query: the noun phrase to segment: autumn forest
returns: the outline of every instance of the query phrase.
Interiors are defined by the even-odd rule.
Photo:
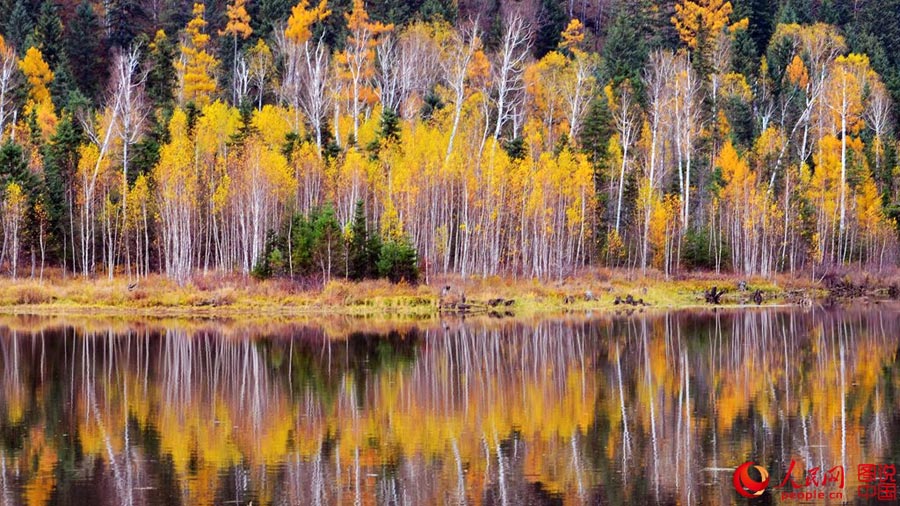
[[[242,273],[262,277],[421,279],[440,274],[563,279],[591,266],[659,272],[667,277],[696,270],[768,277],[781,273],[803,275],[846,269],[877,271],[897,266],[900,174],[893,123],[900,103],[900,1],[768,0],[414,0],[211,0],[204,4],[170,0],[2,0],[0,32],[0,268],[5,277],[43,277],[47,268],[78,276],[138,279],[158,272],[182,283],[198,272]]]

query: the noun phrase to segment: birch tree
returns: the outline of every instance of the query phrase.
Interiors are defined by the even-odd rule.
[[[186,282],[191,273],[194,263],[194,250],[197,218],[196,201],[198,186],[198,177],[191,161],[193,146],[188,134],[187,116],[182,109],[175,109],[169,127],[170,142],[161,148],[159,164],[154,169],[153,176],[156,186],[163,258],[162,261],[165,274],[180,283]]]
[[[692,166],[695,140],[702,126],[701,91],[701,83],[687,57],[682,56],[675,59],[674,105],[675,109],[675,139],[679,185],[681,192],[681,222],[685,230],[690,227],[691,192],[691,184]]]
[[[122,217],[122,229],[124,230],[126,217],[128,212],[127,203],[129,176],[130,147],[140,139],[146,121],[147,109],[144,91],[144,86],[146,75],[140,68],[141,54],[138,45],[125,52],[119,53],[115,56],[113,66],[113,91],[114,97],[111,102],[115,105],[113,124],[122,149],[121,209]],[[126,239],[126,273],[130,274],[130,257],[128,243]],[[112,268],[107,275],[112,276]]]
[[[224,30],[218,33],[223,36],[231,36],[233,40],[233,48],[232,63],[233,67],[232,86],[232,104],[239,106],[240,100],[244,95],[238,94],[239,90],[246,90],[246,87],[237,85],[236,83],[247,83],[248,68],[246,60],[239,58],[238,47],[238,38],[246,40],[254,31],[250,25],[250,17],[245,6],[245,0],[234,0],[232,4],[226,6],[227,22]]]
[[[15,109],[13,103],[14,92],[19,83],[18,64],[14,48],[7,45],[1,35],[0,37],[0,142],[2,142],[5,132],[8,119],[15,116]]]
[[[328,92],[328,77],[330,68],[328,51],[321,36],[315,44],[311,44],[312,26],[328,17],[332,13],[327,8],[327,2],[323,0],[315,7],[311,8],[307,0],[303,0],[293,8],[284,33],[282,47],[287,59],[284,80],[290,100],[298,114],[301,109],[315,133],[317,147],[321,152],[322,144],[322,132],[330,96]],[[300,126],[295,124],[295,130]]]
[[[444,80],[450,89],[453,100],[453,113],[445,157],[444,164],[448,163],[453,149],[461,117],[463,105],[466,95],[466,81],[470,71],[470,65],[474,56],[482,47],[477,28],[477,23],[473,23],[469,31],[454,32],[444,40],[442,47],[442,56],[441,61],[444,74]]]
[[[524,89],[523,75],[531,43],[531,29],[520,14],[516,12],[511,14],[506,20],[506,24],[501,41],[496,63],[494,79],[496,102],[496,120],[493,135],[495,141],[499,140],[503,127],[511,117],[517,103],[521,98],[521,93]]]
[[[649,65],[645,72],[644,79],[648,104],[647,146],[646,175],[644,186],[641,190],[641,203],[644,215],[643,224],[643,237],[641,251],[641,268],[645,271],[648,264],[649,256],[650,227],[653,209],[654,195],[657,183],[661,176],[662,169],[659,165],[658,157],[661,141],[661,131],[667,110],[670,103],[668,94],[670,90],[669,85],[673,70],[674,57],[670,52],[658,51],[651,55]]]
[[[4,198],[2,204],[2,215],[4,238],[4,243],[7,247],[9,252],[10,266],[10,275],[14,280],[17,276],[18,261],[20,250],[20,229],[24,218],[27,205],[27,198],[24,194],[21,186],[15,182],[11,182],[5,187]]]
[[[606,89],[607,98],[613,113],[614,123],[622,153],[621,162],[618,168],[618,175],[616,187],[616,200],[614,230],[616,234],[620,236],[620,229],[623,201],[624,186],[627,168],[630,162],[629,154],[639,132],[640,124],[640,117],[630,84],[626,81],[618,86],[614,92],[612,85],[608,85]]]
[[[375,48],[381,35],[393,30],[393,25],[370,21],[362,0],[354,0],[351,12],[345,15],[349,32],[344,51],[338,56],[349,82],[350,113],[352,117],[354,138],[358,140],[359,134],[359,120],[370,89],[369,84],[374,75],[375,70],[374,65]]]
[[[256,92],[256,99],[257,110],[261,109],[263,100],[269,80],[274,71],[274,62],[271,50],[263,39],[259,39],[255,45],[249,50],[247,58],[248,62],[248,83]]]

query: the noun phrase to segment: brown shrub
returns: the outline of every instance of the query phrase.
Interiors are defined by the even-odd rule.
[[[39,285],[29,284],[13,287],[13,299],[16,304],[45,304],[53,301],[54,297],[48,292],[46,288]]]

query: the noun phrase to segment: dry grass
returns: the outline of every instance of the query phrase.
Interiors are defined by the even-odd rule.
[[[613,297],[631,295],[655,307],[666,308],[704,306],[702,292],[712,286],[729,289],[723,301],[727,304],[747,304],[753,290],[761,289],[768,304],[781,302],[786,290],[816,291],[820,285],[810,278],[777,277],[771,280],[747,279],[751,291],[739,292],[735,289],[742,277],[704,272],[693,273],[688,277],[667,280],[660,272],[650,271],[644,277],[634,271],[599,269],[587,269],[575,276],[551,281],[503,277],[463,277],[455,275],[433,277],[427,285],[392,284],[383,280],[355,283],[337,280],[327,283],[324,288],[313,288],[287,280],[258,280],[238,275],[197,275],[186,285],[179,285],[161,276],[151,276],[130,287],[126,279],[63,277],[60,272],[50,272],[43,281],[0,279],[0,308],[8,312],[89,312],[95,310],[110,312],[138,312],[143,314],[206,315],[220,316],[273,314],[282,316],[327,313],[353,315],[385,315],[427,316],[436,314],[441,287],[450,285],[450,298],[458,300],[464,295],[468,301],[476,303],[498,298],[516,301],[511,308],[518,314],[532,314],[565,310],[599,310],[613,307]],[[590,301],[585,297],[589,291],[597,300]],[[574,302],[566,303],[567,297],[574,298]]]

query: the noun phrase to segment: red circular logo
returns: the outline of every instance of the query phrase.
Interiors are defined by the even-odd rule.
[[[735,471],[733,477],[733,484],[736,491],[742,496],[748,498],[758,497],[762,495],[769,482],[768,472],[761,466],[754,466],[754,462],[749,461],[740,465]],[[749,474],[749,469],[752,465],[761,475],[761,481],[754,480]]]

